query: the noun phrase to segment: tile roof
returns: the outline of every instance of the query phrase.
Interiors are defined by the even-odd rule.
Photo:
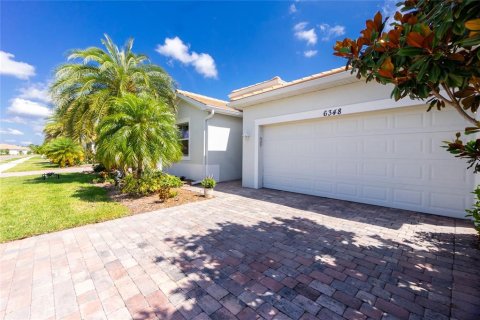
[[[210,97],[182,90],[177,89],[177,92],[192,99],[205,105],[223,109],[231,111],[240,111],[238,110],[228,106],[227,105],[228,102]]]
[[[239,96],[231,95],[230,96],[231,101],[235,101],[262,93],[267,92],[281,88],[291,86],[300,83],[317,79],[325,77],[346,71],[345,67],[341,67],[333,69],[305,77],[288,82],[280,83],[266,88],[262,88],[258,90],[252,91]],[[256,84],[243,88],[232,91],[234,93],[247,88],[251,88],[264,83],[272,80],[279,77],[275,77],[275,78]]]

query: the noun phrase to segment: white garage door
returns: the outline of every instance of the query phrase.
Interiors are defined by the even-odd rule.
[[[472,205],[473,174],[471,170],[467,173],[465,161],[453,157],[441,147],[442,141],[452,139],[455,133],[465,127],[466,123],[453,111],[434,111],[427,113],[424,107],[414,107],[370,112],[271,125],[263,127],[262,153],[263,157],[263,187],[385,206],[456,217],[464,217],[464,210]]]

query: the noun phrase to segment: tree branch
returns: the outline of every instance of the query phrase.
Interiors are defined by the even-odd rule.
[[[477,125],[477,120],[466,112],[462,108],[457,100],[454,96],[450,89],[446,85],[442,83],[442,86],[451,100],[448,99],[443,96],[432,86],[430,86],[431,92],[436,98],[450,105],[455,108],[460,115],[465,119],[473,124]]]

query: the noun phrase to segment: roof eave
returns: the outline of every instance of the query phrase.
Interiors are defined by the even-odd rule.
[[[228,106],[233,108],[242,109],[249,106],[269,101],[276,100],[305,93],[326,89],[333,87],[340,84],[344,84],[353,83],[359,81],[357,78],[348,71],[344,71],[323,77],[298,83],[281,87],[268,91],[249,96],[228,102]]]
[[[221,108],[215,106],[207,105],[197,101],[196,100],[189,97],[180,93],[177,93],[177,97],[178,97],[188,103],[200,110],[202,111],[206,111],[213,110],[217,113],[232,116],[239,117],[243,117],[243,113],[241,111],[235,110],[229,110]]]

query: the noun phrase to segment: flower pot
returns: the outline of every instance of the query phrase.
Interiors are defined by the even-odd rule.
[[[204,188],[204,194],[205,198],[212,198],[213,196],[213,188]]]

